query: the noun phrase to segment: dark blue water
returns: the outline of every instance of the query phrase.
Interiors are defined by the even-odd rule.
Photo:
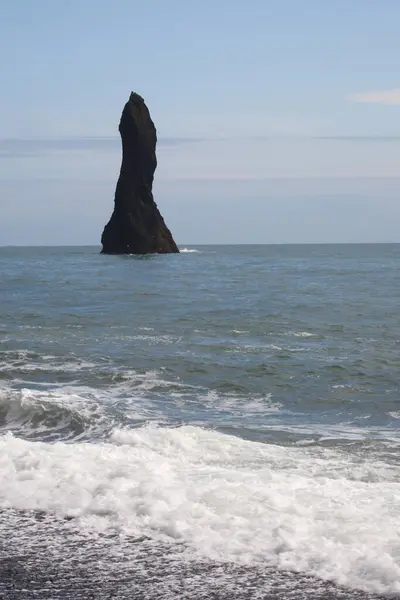
[[[99,255],[99,248],[0,248],[1,287],[0,332],[0,505],[9,510],[37,510],[60,517],[68,516],[85,536],[112,528],[120,535],[145,535],[155,543],[187,545],[188,555],[217,563],[294,571],[372,593],[400,594],[400,471],[398,462],[400,410],[399,375],[400,331],[400,245],[316,245],[312,246],[203,246],[172,256],[120,257]]]

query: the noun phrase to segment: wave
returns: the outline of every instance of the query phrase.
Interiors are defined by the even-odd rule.
[[[310,421],[296,406],[283,402],[279,392],[255,392],[245,382],[225,381],[215,387],[200,385],[192,378],[186,381],[162,368],[151,370],[136,370],[104,358],[88,361],[73,355],[66,356],[41,355],[26,351],[0,351],[0,375],[3,380],[0,384],[0,431],[11,431],[26,439],[62,440],[104,438],[113,426],[120,424],[136,427],[149,422],[173,425],[187,423],[214,428],[227,433],[235,433],[248,439],[275,441],[286,444],[343,445],[362,444],[368,439],[372,448],[376,441],[383,447],[398,448],[400,438],[397,425],[399,418],[394,403],[387,404],[387,420],[377,424],[372,413],[355,414],[350,412],[338,421],[330,422],[326,420]],[[338,383],[331,388],[340,391]],[[341,395],[337,401],[342,405]]]
[[[0,389],[0,431],[11,431],[30,439],[40,438],[46,440],[67,439],[95,439],[116,424],[116,415],[108,414],[106,405],[100,402],[99,395],[95,396],[90,388],[66,386],[58,389],[50,390],[35,390],[24,388],[19,389],[5,388]]]
[[[240,428],[250,419],[256,419],[263,415],[279,413],[282,407],[270,394],[256,394],[250,397],[227,391],[223,393],[177,381],[163,379],[158,371],[147,371],[143,373],[128,370],[106,376],[112,379],[111,384],[95,388],[77,384],[53,384],[49,389],[48,384],[18,382],[0,387],[0,432],[10,431],[26,439],[61,440],[97,439],[105,437],[113,426],[124,424],[135,426],[151,422],[172,425],[182,422],[182,415],[196,404],[196,424],[208,424],[210,420],[227,427]]]
[[[22,374],[38,371],[57,372],[75,373],[81,371],[87,371],[96,368],[99,364],[72,356],[62,357],[40,354],[26,350],[20,350],[16,351],[10,350],[0,351],[0,373],[7,375],[11,375],[15,372]]]
[[[311,337],[315,337],[315,334],[311,333],[312,332],[302,331],[291,332],[296,337],[302,337],[306,338]]]
[[[169,544],[172,552],[176,543],[184,543],[192,555],[250,565],[259,564],[316,576],[350,587],[378,593],[400,593],[400,470],[379,461],[367,462],[331,449],[313,448],[288,448],[251,442],[192,426],[172,428],[147,426],[135,429],[114,428],[107,441],[95,444],[31,442],[19,439],[9,433],[0,439],[0,507],[43,511],[73,518],[83,532],[108,529],[135,536],[143,536]]]
[[[196,249],[190,248],[183,247],[185,248],[180,248],[179,251],[181,253],[200,253],[200,251]]]

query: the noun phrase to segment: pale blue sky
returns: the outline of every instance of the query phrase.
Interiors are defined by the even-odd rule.
[[[118,120],[131,89],[143,94],[158,128],[159,141],[155,191],[157,203],[179,243],[383,242],[400,241],[400,81],[398,72],[400,4],[397,0],[201,0],[146,0],[3,0],[0,9],[0,197],[0,244],[97,244],[111,212],[120,159]]]

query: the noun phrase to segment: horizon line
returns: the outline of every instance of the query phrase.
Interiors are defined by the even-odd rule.
[[[354,242],[340,242],[327,241],[323,242],[276,242],[250,243],[252,242],[238,243],[177,243],[178,247],[182,246],[182,248],[193,247],[238,246],[300,246],[344,245],[400,245],[400,241],[394,241]],[[0,249],[7,248],[101,248],[101,243],[99,244],[64,244],[60,245],[48,244],[0,244]],[[156,255],[161,253],[151,253]]]

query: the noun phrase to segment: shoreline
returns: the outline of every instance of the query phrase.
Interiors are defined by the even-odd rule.
[[[178,544],[172,553],[168,544],[156,543],[146,538],[124,539],[116,534],[83,533],[76,527],[73,519],[60,519],[48,514],[2,510],[0,516],[0,599],[5,600],[81,600],[85,599],[108,600],[162,600],[189,598],[196,600],[257,600],[311,599],[316,600],[382,600],[396,596],[383,596],[346,588],[306,575],[257,566],[248,566],[229,563],[218,563],[189,556],[188,549]]]

